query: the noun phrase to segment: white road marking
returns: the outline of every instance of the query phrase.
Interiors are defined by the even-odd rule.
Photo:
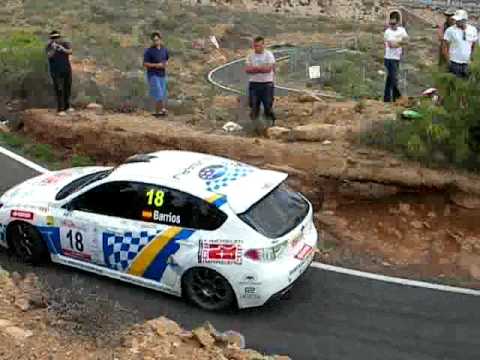
[[[346,268],[329,265],[317,262],[313,262],[311,266],[318,269],[359,277],[390,283],[407,286],[424,288],[441,291],[469,295],[480,296],[480,290],[471,289],[438,284],[395,277],[387,276],[379,274],[360,271]]]
[[[50,172],[49,170],[25,158],[19,155],[18,155],[11,151],[0,146],[0,153],[36,171],[41,173],[45,173]]]
[[[351,276],[359,277],[363,278],[406,286],[424,288],[441,291],[476,296],[480,296],[480,290],[456,287],[420,281],[382,275],[380,274],[366,272],[340,267],[325,264],[317,262],[312,262],[311,267],[322,270],[339,273]],[[36,171],[43,173],[50,172],[49,170],[0,146],[0,153]]]

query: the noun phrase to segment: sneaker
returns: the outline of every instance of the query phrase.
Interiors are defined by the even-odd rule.
[[[64,111],[60,111],[62,112],[58,112],[58,116],[59,116],[63,117],[67,115],[68,114]]]
[[[71,107],[69,108],[68,108],[67,112],[71,113],[75,111],[76,110],[72,107]]]

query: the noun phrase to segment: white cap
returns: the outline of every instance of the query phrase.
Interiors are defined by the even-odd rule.
[[[454,20],[457,21],[468,20],[468,15],[467,11],[463,10],[457,10],[454,16],[453,17]]]

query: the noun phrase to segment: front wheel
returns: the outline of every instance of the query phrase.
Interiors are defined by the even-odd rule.
[[[215,271],[207,268],[195,268],[190,270],[185,274],[183,282],[183,288],[187,299],[203,309],[210,310],[224,310],[233,306],[235,302],[235,295],[233,290],[228,281],[221,275]]]
[[[32,264],[38,264],[46,262],[49,258],[49,252],[39,232],[35,228],[35,227],[27,223],[19,222],[12,224],[9,230],[10,245],[11,245],[15,254],[24,262]]]

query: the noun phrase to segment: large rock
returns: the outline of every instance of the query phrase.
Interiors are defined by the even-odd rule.
[[[350,197],[357,198],[378,199],[387,197],[395,195],[399,193],[399,188],[395,186],[386,185],[369,182],[345,182],[340,185],[338,190],[340,194]]]
[[[470,194],[463,192],[454,192],[450,194],[450,200],[457,205],[464,208],[471,209],[480,209],[480,196],[475,196],[477,195]]]
[[[332,125],[328,124],[309,124],[296,127],[291,132],[291,138],[296,141],[314,141],[319,142],[327,140],[331,140],[340,139],[345,137],[347,133],[347,129],[345,127]]]
[[[0,319],[0,333],[2,333],[8,336],[14,340],[15,342],[19,343],[23,342],[30,337],[34,334],[29,330],[24,329],[17,326],[14,326],[12,322],[8,320],[2,319]]]
[[[272,127],[271,127],[266,130],[266,136],[270,139],[282,140],[285,141],[289,139],[289,137],[291,130],[287,128],[276,126]]]
[[[215,339],[211,333],[208,329],[204,327],[199,327],[201,328],[194,329],[192,332],[194,340],[195,338],[199,343],[199,344],[206,348],[208,348],[214,345],[215,341]]]
[[[182,333],[182,328],[175,322],[171,320],[164,317],[159,317],[161,318],[154,319],[147,322],[147,323],[151,328],[154,331],[160,336],[174,335],[178,335]]]

